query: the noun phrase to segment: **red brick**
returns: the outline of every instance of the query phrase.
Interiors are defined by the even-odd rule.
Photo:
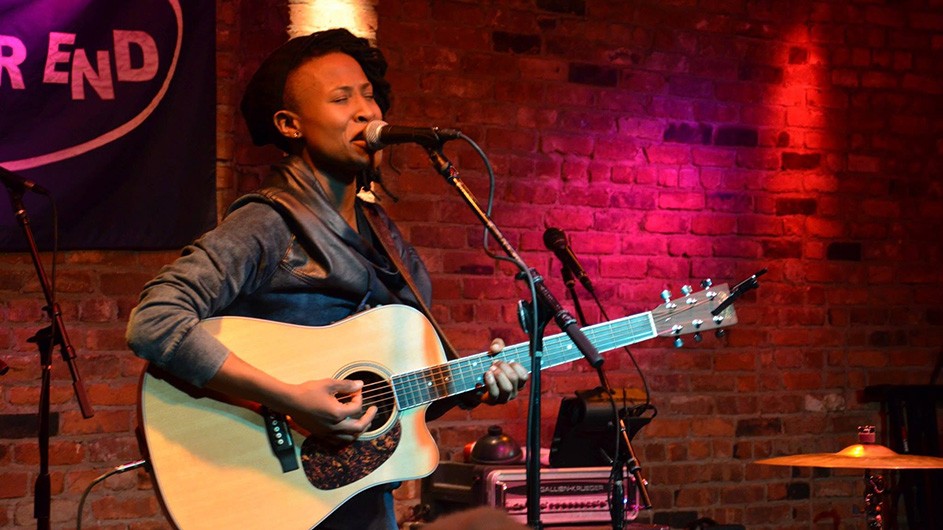
[[[92,299],[81,302],[79,306],[79,310],[80,320],[87,322],[107,322],[115,318],[117,311],[117,305],[115,300],[97,298],[99,299]]]
[[[645,216],[643,224],[644,229],[649,232],[666,234],[677,233],[681,233],[686,231],[689,224],[688,220],[682,216],[666,213],[650,213]]]
[[[12,499],[25,497],[32,488],[29,484],[30,475],[24,472],[20,473],[16,472],[5,471],[0,474],[0,499]]]
[[[710,415],[713,411],[713,400],[707,397],[702,397],[677,396],[670,399],[668,410],[676,414],[699,415]]]
[[[756,366],[756,356],[752,353],[718,353],[714,358],[714,368],[717,370],[729,371],[748,370],[753,370]]]
[[[647,161],[653,164],[686,164],[691,162],[691,155],[690,148],[686,146],[652,146],[644,148]]]
[[[7,305],[5,320],[9,322],[38,322],[46,315],[42,308],[43,304],[41,300],[34,298],[22,298],[9,300],[6,305]]]
[[[691,426],[690,422],[683,420],[679,420],[661,419],[661,421],[651,423],[645,427],[645,436],[655,438],[681,438],[689,435]]]
[[[112,410],[98,409],[92,418],[84,419],[78,411],[62,413],[60,416],[61,420],[60,434],[87,434],[118,433],[127,432],[131,427],[134,414],[131,410]]]
[[[541,150],[546,153],[551,153],[555,152],[567,155],[590,155],[593,151],[594,142],[593,138],[583,135],[569,135],[543,134],[541,140]]]
[[[107,520],[120,519],[124,519],[159,514],[160,508],[157,499],[151,495],[141,497],[135,496],[136,497],[121,498],[109,496],[91,501],[91,509],[94,519],[103,519]]]
[[[92,329],[88,331],[86,342],[86,346],[89,350],[96,351],[104,351],[127,350],[127,342],[125,338],[125,326],[108,329]]]
[[[99,279],[102,293],[108,295],[122,294],[123,295],[140,292],[146,282],[153,278],[154,273],[123,273],[121,274],[102,274]]]
[[[579,182],[575,182],[563,188],[559,204],[562,206],[570,205],[582,208],[591,207],[603,207],[609,204],[610,199],[608,190],[595,186],[586,186]]]
[[[658,197],[658,205],[659,209],[677,210],[699,210],[704,208],[704,198],[703,194],[697,193],[661,193]]]
[[[716,504],[719,491],[715,488],[702,488],[682,487],[676,495],[676,506],[680,507],[703,506]]]
[[[791,372],[783,375],[785,388],[788,390],[807,390],[821,387],[821,374],[818,372],[812,372],[807,371],[803,372]]]

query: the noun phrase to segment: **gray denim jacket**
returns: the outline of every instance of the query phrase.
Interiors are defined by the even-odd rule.
[[[250,195],[239,200],[220,224],[183,250],[182,255],[145,286],[138,306],[132,312],[127,330],[128,343],[135,354],[190,383],[201,387],[216,373],[228,354],[227,348],[197,325],[204,318],[223,315],[247,316],[295,324],[317,326],[336,322],[369,306],[394,303],[416,304],[399,273],[391,269],[383,252],[374,249],[369,227],[354,231],[330,205],[307,165],[299,157],[288,157],[274,167],[263,185],[270,189],[291,188],[317,216],[306,237],[297,237],[295,223],[281,215],[264,195]],[[393,223],[383,214],[402,257],[427,304],[431,296],[431,283],[426,270],[414,249],[404,241]]]

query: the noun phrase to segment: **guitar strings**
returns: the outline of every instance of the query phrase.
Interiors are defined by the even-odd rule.
[[[364,407],[373,406],[395,408],[395,381],[400,380],[403,392],[411,397],[420,397],[415,406],[452,394],[449,388],[456,380],[467,381],[470,374],[473,381],[480,385],[483,373],[478,366],[482,360],[506,360],[517,361],[530,371],[530,357],[521,355],[522,345],[514,345],[493,356],[481,353],[446,363],[396,375],[391,379],[366,383],[360,391]],[[639,335],[639,330],[651,330],[644,313],[584,328],[594,336],[596,343],[607,349],[618,347],[617,337],[625,337],[625,333],[616,329],[618,324],[628,324],[630,336]],[[554,362],[563,359],[560,363],[572,360],[565,355],[572,345],[567,345],[567,337],[561,333],[545,339],[544,359],[549,361],[543,368],[555,366]],[[657,325],[671,319],[682,316],[714,300],[703,299],[678,307],[659,306],[650,312]],[[667,327],[657,332],[655,336],[666,336],[674,333],[671,328]],[[335,394],[339,400],[353,398],[353,394]],[[422,395],[428,395],[426,399],[421,399]],[[646,320],[642,325],[638,320]]]
[[[479,360],[486,358],[491,361],[517,354],[521,348],[512,346],[493,357],[483,353],[467,357],[448,363],[394,376],[394,379],[402,379],[406,387],[416,386],[405,392],[411,394],[425,394],[429,396],[424,402],[432,401],[441,397],[440,392],[445,387],[445,395],[450,394],[448,387],[454,380],[453,376],[457,375],[463,379],[467,378],[468,374],[474,371],[474,380],[480,380],[481,374],[477,366]],[[638,328],[650,329],[646,319],[638,319],[641,314],[590,327],[599,344],[603,344],[617,336],[624,336],[624,333],[616,331],[616,324],[627,324],[634,334]],[[365,406],[375,405],[383,406],[390,402],[395,394],[390,381],[385,380],[367,384],[362,391]],[[678,317],[712,300],[699,300],[695,303],[673,308],[659,307],[650,312],[658,321],[669,316]],[[543,352],[550,363],[557,354],[567,352],[555,352],[548,348]],[[564,335],[560,334],[547,339],[552,343],[566,342]],[[515,359],[527,368],[530,361],[529,357]],[[672,334],[673,330],[668,328],[656,333],[656,336]],[[639,324],[636,320],[646,320],[646,324]],[[573,360],[566,357],[563,362]],[[545,367],[555,366],[550,364]]]

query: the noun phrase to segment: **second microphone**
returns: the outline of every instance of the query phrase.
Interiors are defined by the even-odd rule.
[[[565,234],[560,228],[550,227],[545,232],[543,238],[546,247],[555,254],[565,268],[571,272],[589,292],[593,292],[593,287],[590,279],[581,265],[570,247]]]

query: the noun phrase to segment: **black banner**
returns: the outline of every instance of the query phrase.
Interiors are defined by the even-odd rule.
[[[203,0],[4,0],[0,6],[0,166],[49,190],[58,208],[60,249],[156,249],[181,247],[215,223],[215,1]],[[48,250],[52,240],[51,206],[47,199],[28,192],[23,201],[41,250]],[[11,208],[2,206],[8,191],[0,190],[0,250],[25,250],[25,239]]]

